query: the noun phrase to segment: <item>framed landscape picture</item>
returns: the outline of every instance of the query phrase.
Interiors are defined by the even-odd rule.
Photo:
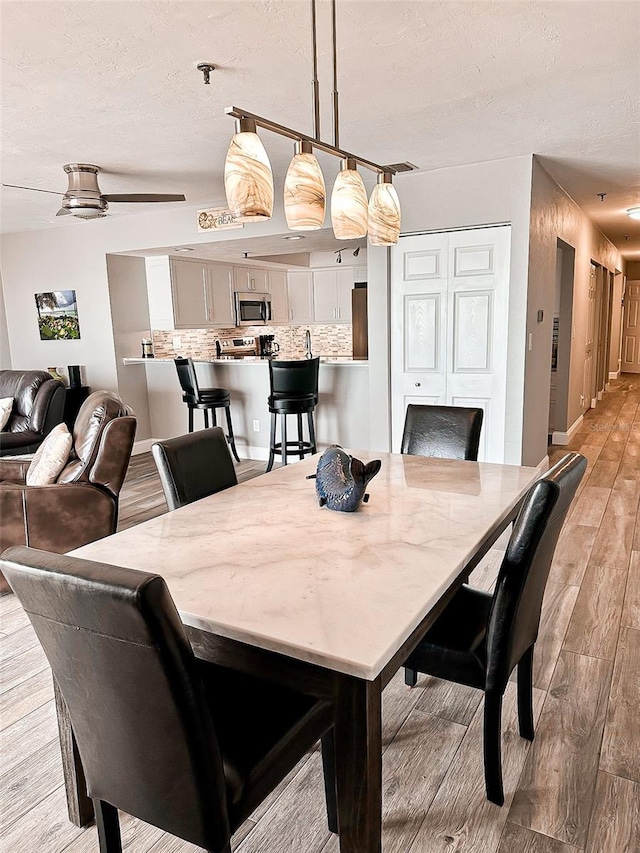
[[[41,340],[80,339],[80,332],[75,289],[62,291],[35,293],[35,300],[38,313],[38,322]]]

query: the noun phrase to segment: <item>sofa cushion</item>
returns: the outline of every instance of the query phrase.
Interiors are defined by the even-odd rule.
[[[27,472],[26,479],[26,486],[41,486],[54,484],[68,460],[72,444],[72,438],[66,425],[62,423],[55,427],[44,440],[36,452]]]
[[[4,370],[0,373],[0,393],[2,397],[10,396],[14,398],[14,415],[28,417],[31,413],[38,390],[44,382],[53,381],[52,376],[46,371],[32,371]]]
[[[7,397],[0,399],[0,431],[4,429],[10,417],[13,408],[14,398],[12,397]]]
[[[30,452],[29,448],[35,450],[42,440],[42,435],[31,430],[24,430],[16,432],[4,430],[0,434],[0,455],[7,453],[13,454]]]

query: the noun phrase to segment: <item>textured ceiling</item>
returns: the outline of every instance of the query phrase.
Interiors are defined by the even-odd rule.
[[[342,146],[380,163],[410,160],[422,170],[534,153],[542,156],[546,168],[626,254],[640,252],[640,224],[625,217],[625,208],[640,203],[640,134],[637,111],[640,93],[639,27],[640,2],[422,2],[337,0]],[[231,103],[311,133],[309,5],[305,0],[241,0],[237,2],[162,2],[155,0],[84,2],[2,2],[2,181],[62,192],[66,189],[65,162],[88,162],[102,166],[102,192],[185,192],[189,204],[223,204],[222,168],[233,124],[223,111]],[[4,188],[2,203],[3,231],[68,226],[54,217],[58,200],[45,194]],[[329,2],[319,0],[320,74],[324,138],[329,138],[330,95]],[[264,135],[275,171],[283,174],[291,154],[291,144],[273,135]],[[206,60],[218,65],[207,87],[194,66]],[[111,215],[120,216],[156,207],[150,205],[112,205]],[[326,181],[338,162],[328,159]],[[595,195],[609,193],[602,204]]]

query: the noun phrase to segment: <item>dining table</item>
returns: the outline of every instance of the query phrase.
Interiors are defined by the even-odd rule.
[[[73,556],[156,573],[164,578],[179,611],[195,654],[200,658],[273,681],[333,702],[336,782],[341,853],[380,853],[382,841],[382,691],[462,584],[515,517],[525,493],[539,475],[538,469],[513,465],[440,459],[365,451],[349,451],[365,462],[380,458],[381,472],[368,484],[369,500],[355,512],[338,512],[319,506],[314,479],[318,456],[283,467],[73,551]],[[84,826],[94,816],[68,714],[60,693],[55,692],[70,820]]]

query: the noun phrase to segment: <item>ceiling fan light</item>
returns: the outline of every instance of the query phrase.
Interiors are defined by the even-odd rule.
[[[331,200],[331,217],[334,234],[337,239],[357,239],[367,235],[368,210],[367,194],[362,178],[357,170],[356,161],[350,158],[341,160],[341,170],[335,180]]]
[[[630,218],[635,219],[640,219],[640,206],[636,206],[627,210],[627,214]]]
[[[312,152],[312,144],[306,140],[295,143],[295,153],[287,172],[284,187],[284,207],[287,224],[291,230],[314,230],[323,227],[325,215],[326,193],[324,178],[316,156]]]
[[[274,192],[272,170],[266,150],[256,132],[255,122],[248,119],[239,119],[236,124],[236,132],[231,141],[225,162],[224,181],[228,206],[235,217],[250,217],[254,219],[267,219],[272,216]]]
[[[388,173],[380,173],[378,177],[378,181],[371,194],[368,207],[368,223],[369,243],[374,246],[388,246],[395,245],[398,241],[400,232],[401,220],[400,202],[396,190],[392,183],[392,176]]]

